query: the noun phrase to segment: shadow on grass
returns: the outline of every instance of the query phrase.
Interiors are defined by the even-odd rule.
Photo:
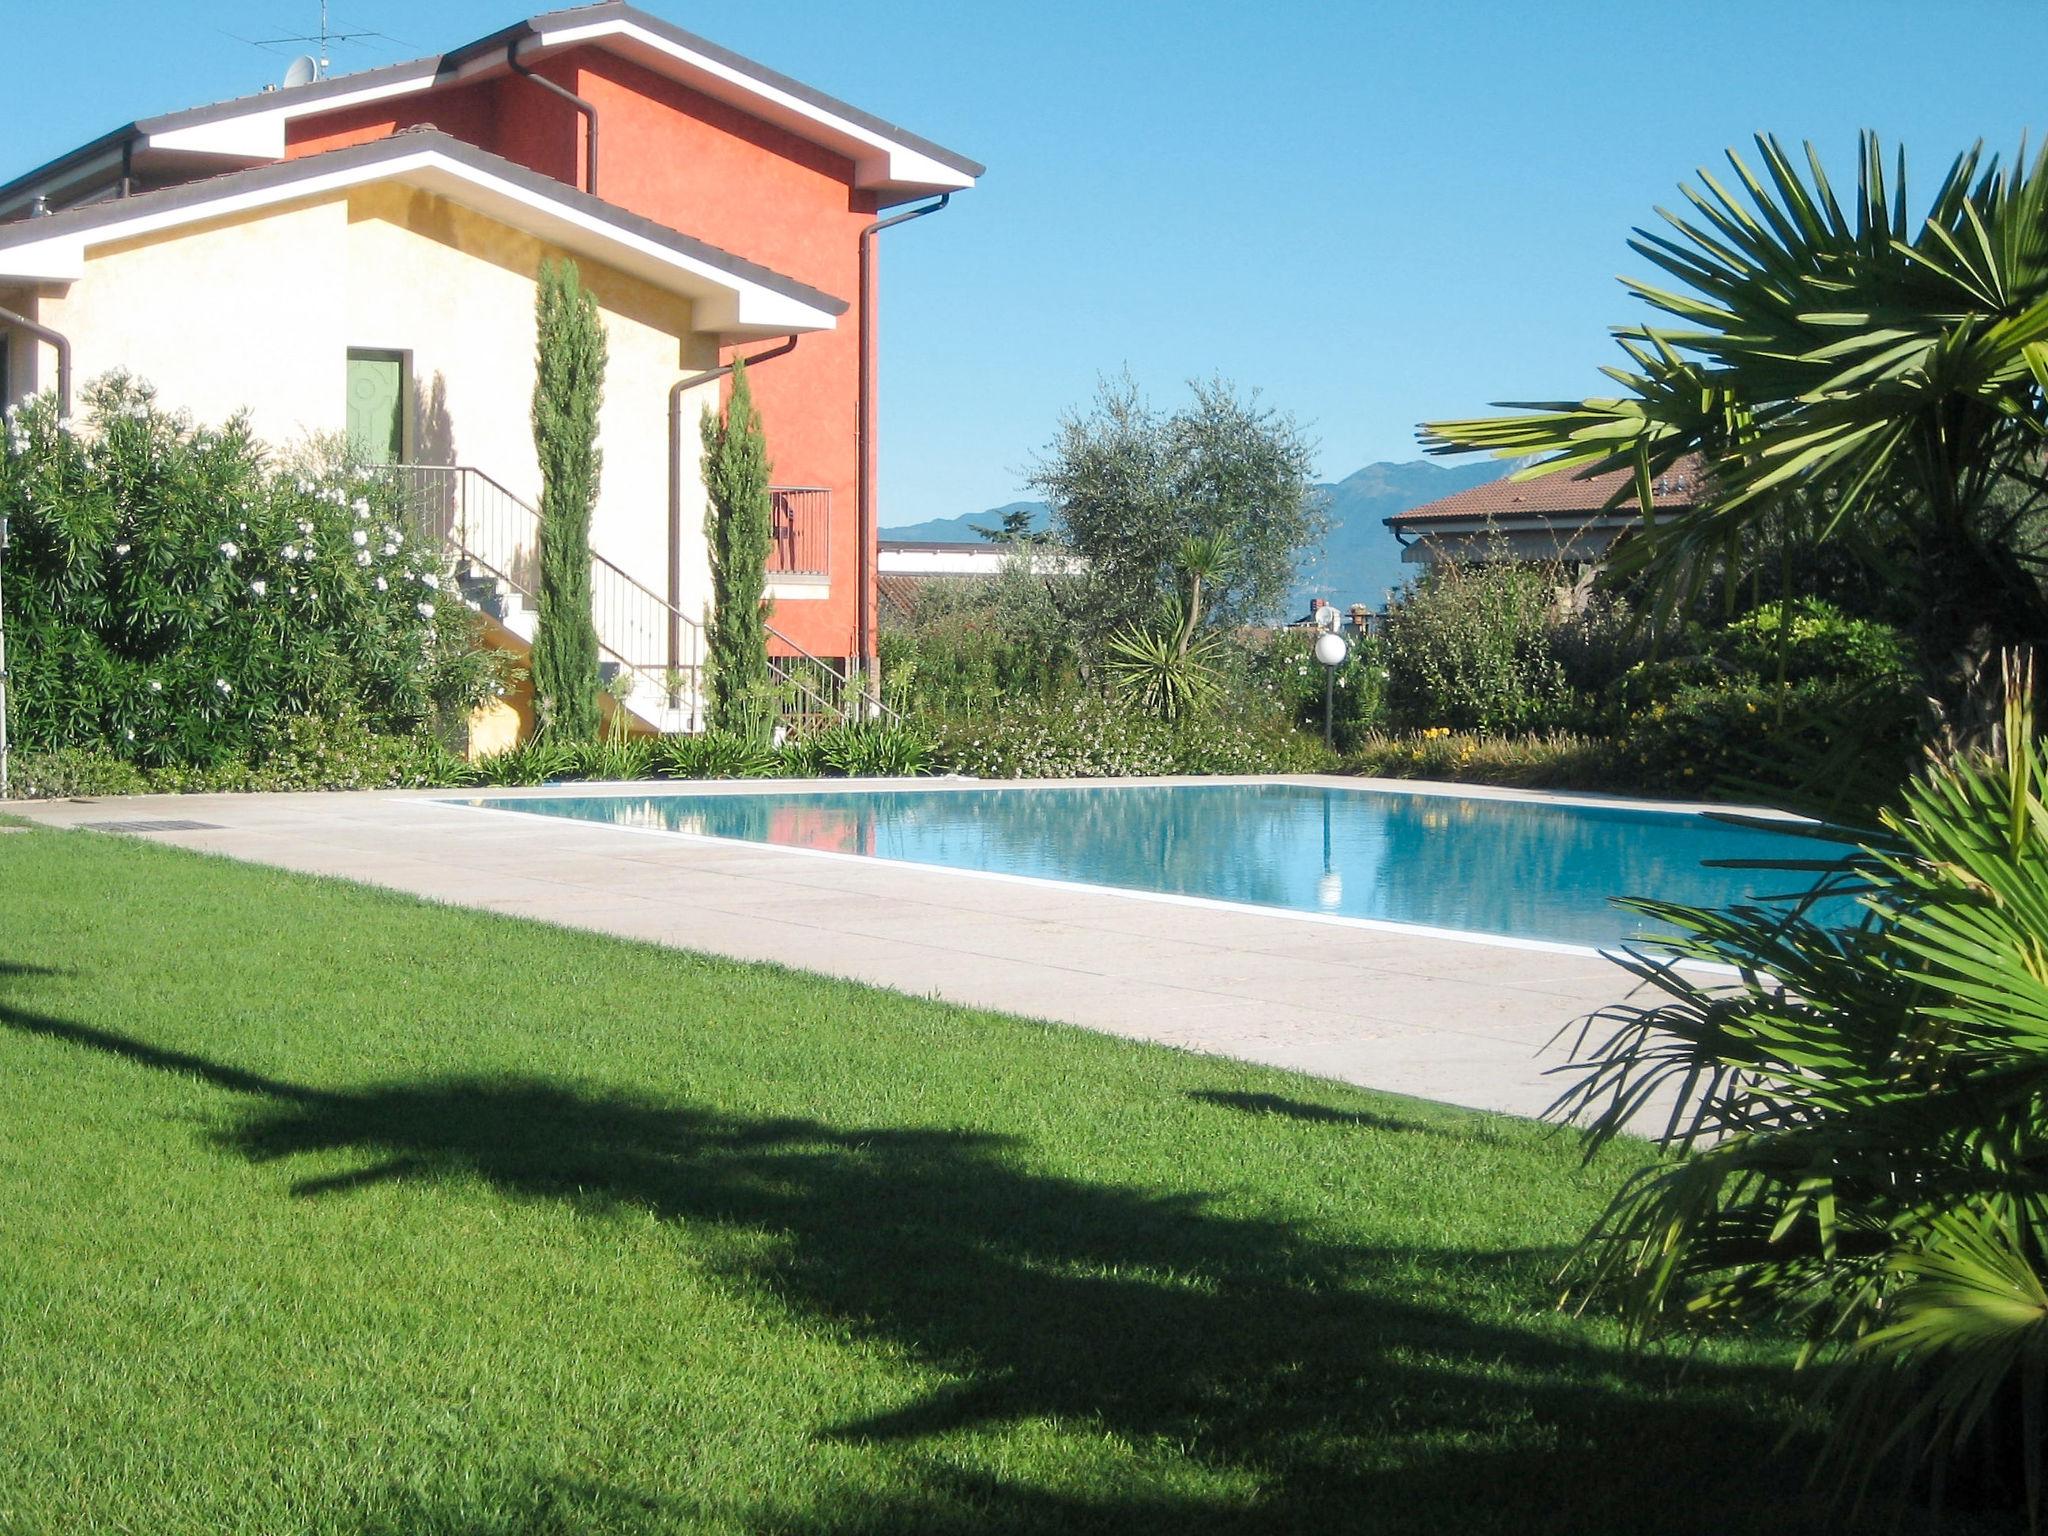
[[[326,1200],[384,1182],[479,1178],[518,1200],[557,1199],[581,1210],[631,1206],[668,1221],[774,1234],[728,1262],[727,1280],[774,1296],[792,1315],[888,1342],[958,1381],[884,1413],[831,1427],[830,1437],[874,1445],[903,1485],[759,1512],[758,1528],[793,1531],[1304,1530],[1584,1532],[1765,1530],[1802,1508],[1796,1468],[1771,1453],[1784,1421],[1781,1373],[1695,1363],[1682,1381],[1668,1364],[1634,1361],[1545,1315],[1552,1252],[1381,1250],[1315,1238],[1287,1222],[1215,1211],[1202,1196],[1046,1176],[1007,1138],[972,1131],[838,1126],[807,1118],[752,1118],[536,1080],[453,1078],[321,1091],[98,1029],[0,1006],[7,1027],[203,1081],[252,1102],[222,1143],[257,1162],[345,1152],[357,1166],[295,1183],[298,1197]],[[955,1466],[963,1432],[1029,1419],[1135,1449],[1119,1487],[1079,1495]],[[470,1524],[420,1509],[415,1530],[635,1530],[642,1514]],[[1242,1498],[1164,1497],[1156,1470],[1173,1460],[1231,1475]]]
[[[1387,1115],[1368,1111],[1342,1110],[1273,1093],[1217,1090],[1191,1090],[1184,1096],[1193,1101],[1254,1116],[1269,1116],[1311,1123],[1438,1136],[1462,1141],[1485,1135],[1488,1129],[1479,1112],[1446,1112],[1441,1120],[1430,1118],[1427,1111],[1410,1116]]]

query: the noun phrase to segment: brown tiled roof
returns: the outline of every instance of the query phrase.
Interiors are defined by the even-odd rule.
[[[1526,519],[1542,520],[1545,524],[1631,513],[1637,505],[1633,490],[1611,510],[1606,505],[1617,490],[1632,487],[1632,472],[1616,471],[1597,474],[1562,470],[1525,480],[1503,478],[1405,511],[1387,520],[1395,527],[1444,520],[1510,522]],[[1656,479],[1653,489],[1658,509],[1683,509],[1697,504],[1704,486],[1703,464],[1688,456]]]

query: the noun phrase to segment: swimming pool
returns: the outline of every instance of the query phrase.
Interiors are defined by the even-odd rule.
[[[1614,897],[1641,894],[1700,906],[1781,893],[1801,877],[1766,871],[1707,868],[1702,861],[1803,857],[1812,846],[1786,834],[1729,825],[1696,813],[1540,800],[1280,783],[1116,786],[1021,786],[875,791],[856,788],[711,794],[693,792],[477,798],[456,803],[482,808],[1009,876],[1077,883],[1519,940],[1603,947],[1643,934],[1644,921],[1611,905]]]

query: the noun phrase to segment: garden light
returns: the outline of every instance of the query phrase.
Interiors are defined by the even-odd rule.
[[[1313,645],[1313,657],[1325,670],[1325,746],[1333,746],[1333,708],[1335,677],[1337,670],[1347,661],[1350,651],[1350,642],[1334,630],[1327,630],[1318,635]]]

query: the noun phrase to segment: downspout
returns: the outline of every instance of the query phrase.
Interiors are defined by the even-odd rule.
[[[948,192],[933,202],[867,225],[859,235],[859,300],[860,304],[857,415],[857,491],[858,583],[856,643],[871,715],[880,702],[880,683],[876,654],[873,554],[876,522],[875,493],[876,466],[875,417],[876,361],[874,336],[877,287],[874,278],[873,240],[881,231],[943,210],[951,200]]]
[[[594,196],[597,191],[598,138],[599,126],[597,109],[592,103],[527,66],[518,58],[518,47],[523,38],[516,38],[507,45],[506,62],[511,69],[566,101],[583,117],[587,128],[584,190]]]
[[[682,470],[684,443],[682,400],[688,390],[730,375],[739,361],[751,366],[794,352],[800,337],[793,333],[777,346],[745,358],[677,380],[669,391],[669,456],[670,462],[668,512],[668,628],[667,639],[668,663],[671,671],[680,667],[681,627]]]
[[[125,199],[133,194],[133,156],[136,142],[136,138],[132,135],[123,141],[119,187],[118,196]]]
[[[58,355],[58,390],[61,415],[67,417],[71,414],[72,386],[71,345],[64,335],[8,309],[0,308],[0,324],[16,326],[51,346]]]

